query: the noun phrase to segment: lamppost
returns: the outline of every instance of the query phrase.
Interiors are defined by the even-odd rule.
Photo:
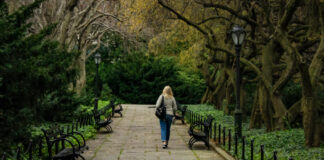
[[[99,76],[98,72],[99,68],[99,65],[101,61],[101,55],[98,53],[97,52],[94,56],[94,58],[96,66],[96,80],[95,95],[96,93],[95,101],[95,105],[94,110],[97,111],[98,107],[98,100],[100,95],[98,94],[100,94],[99,91],[99,83],[98,85],[99,80]]]
[[[236,57],[236,107],[234,112],[235,124],[235,134],[237,134],[240,139],[242,136],[242,112],[240,108],[240,54],[241,46],[244,40],[246,33],[243,28],[238,25],[235,25],[232,30],[231,34],[233,41],[235,45]]]

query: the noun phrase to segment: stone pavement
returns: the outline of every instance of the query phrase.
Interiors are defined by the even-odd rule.
[[[171,126],[171,134],[168,149],[162,149],[162,143],[160,139],[160,128],[158,119],[154,116],[155,108],[149,108],[149,105],[123,105],[124,110],[122,118],[113,118],[112,128],[114,129],[113,133],[98,133],[94,139],[87,141],[90,149],[83,154],[86,160],[161,160],[222,160],[224,159],[211,149],[212,150],[207,150],[203,143],[198,142],[194,145],[193,150],[189,149],[187,144],[190,137],[189,138],[187,131],[189,126],[183,125],[178,120],[176,124]]]

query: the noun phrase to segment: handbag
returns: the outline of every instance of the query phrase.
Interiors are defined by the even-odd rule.
[[[165,119],[166,115],[166,107],[164,105],[164,98],[162,95],[162,100],[161,105],[156,108],[156,110],[155,115],[160,119]]]

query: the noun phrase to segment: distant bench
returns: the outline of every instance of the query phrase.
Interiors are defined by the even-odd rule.
[[[177,114],[174,115],[174,117],[173,124],[174,124],[176,120],[181,120],[183,125],[184,123],[184,119],[187,109],[188,106],[185,106],[181,107],[181,105],[178,105],[179,109],[177,110],[181,112],[181,115]]]
[[[112,109],[113,118],[115,113],[116,113],[120,115],[120,117],[124,116],[122,114],[123,109],[122,105],[118,103],[118,104],[113,105],[113,111]]]
[[[99,132],[100,128],[105,128],[110,134],[113,131],[110,125],[113,122],[111,118],[112,118],[113,114],[114,102],[114,100],[110,101],[110,104],[109,104],[100,110],[98,111],[92,110],[94,116],[95,124],[96,125],[95,127]],[[112,113],[107,115],[107,111],[111,110],[109,109],[112,109]],[[106,117],[103,119],[101,119],[102,116]]]

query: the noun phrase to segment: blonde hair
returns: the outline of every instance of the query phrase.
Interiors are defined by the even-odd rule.
[[[167,98],[172,98],[173,97],[173,93],[171,87],[169,86],[165,86],[163,90],[162,95]]]

